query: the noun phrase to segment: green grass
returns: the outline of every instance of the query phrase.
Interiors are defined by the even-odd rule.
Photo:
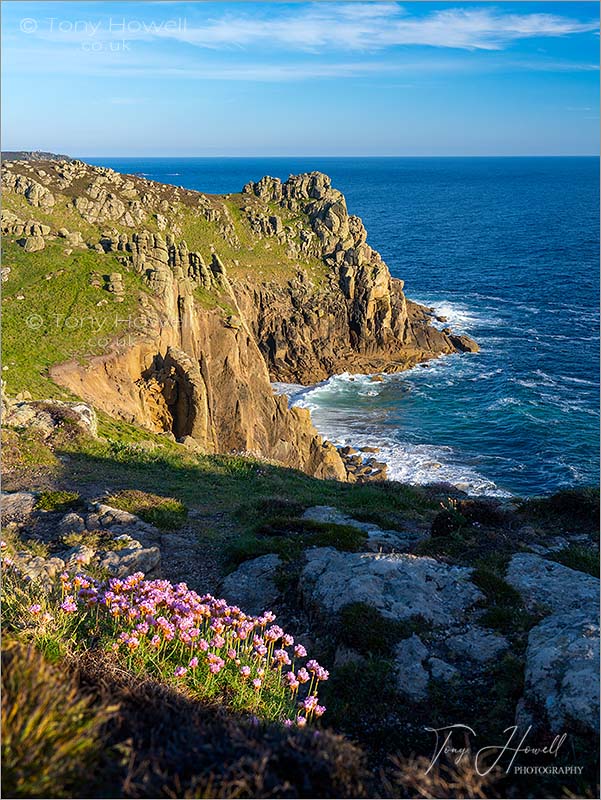
[[[595,549],[576,545],[571,545],[557,552],[552,553],[548,557],[553,560],[566,566],[593,576],[599,578],[600,574],[599,552]]]
[[[36,503],[36,509],[46,511],[64,512],[80,508],[84,505],[79,493],[67,491],[56,491],[48,490],[40,493]]]
[[[162,530],[174,530],[179,528],[186,522],[188,511],[184,504],[172,497],[165,497],[139,490],[125,490],[108,496],[106,501],[109,505],[136,515],[146,522],[151,524]]]
[[[102,737],[102,727],[110,715],[110,710],[94,708],[86,697],[79,693],[73,682],[65,679],[63,671],[52,666],[40,651],[4,637],[2,658],[2,794],[6,797],[76,797],[82,781],[90,779],[90,773],[97,766]]]
[[[579,531],[582,527],[599,535],[600,496],[598,487],[581,487],[577,488],[561,490],[548,497],[530,499],[522,503],[522,511],[543,521],[548,525],[564,530]]]
[[[3,371],[9,396],[27,389],[35,399],[70,396],[49,378],[48,371],[52,365],[73,358],[86,358],[105,351],[110,341],[119,337],[128,337],[129,319],[135,320],[138,294],[143,285],[139,276],[125,270],[116,257],[80,249],[66,256],[64,241],[49,242],[44,250],[33,254],[26,253],[19,245],[8,239],[4,243],[3,267],[11,267],[9,277],[3,288],[3,364],[9,368]],[[124,303],[115,303],[111,294],[89,284],[93,272],[121,272],[125,288]],[[107,300],[106,305],[97,305],[100,300]]]
[[[285,561],[293,561],[301,556],[302,552],[309,547],[333,547],[341,551],[358,552],[364,549],[367,538],[366,534],[354,527],[289,518],[276,518],[258,528],[256,534],[248,534],[239,538],[228,547],[228,562],[232,568],[246,560],[270,553],[276,553]]]

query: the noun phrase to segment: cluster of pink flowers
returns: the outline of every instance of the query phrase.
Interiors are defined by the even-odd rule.
[[[319,683],[328,679],[329,673],[313,659],[300,663],[307,655],[306,649],[274,622],[276,617],[270,610],[257,617],[247,615],[238,607],[207,594],[202,596],[189,589],[185,583],[173,584],[165,580],[146,581],[140,572],[123,579],[113,578],[101,583],[87,576],[63,573],[60,577],[62,593],[61,610],[67,614],[82,612],[108,624],[114,637],[113,649],[131,658],[151,656],[153,663],[169,667],[172,676],[194,688],[221,680],[231,686],[233,677],[242,687],[247,686],[260,699],[264,691],[280,690],[286,699],[283,704],[286,724],[305,725],[312,716],[320,717],[326,709],[318,703],[317,690]],[[37,607],[31,606],[31,614],[37,614]]]

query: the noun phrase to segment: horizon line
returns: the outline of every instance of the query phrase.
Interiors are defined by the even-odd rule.
[[[72,157],[81,159],[90,158],[148,158],[152,159],[169,158],[196,158],[219,159],[283,159],[288,158],[317,159],[321,158],[344,159],[357,159],[420,158],[601,158],[601,153],[551,153],[537,154],[522,153],[518,154],[432,154],[423,155],[407,154],[368,155],[364,154],[345,155],[319,154],[296,154],[274,155],[253,154],[235,155],[228,154],[208,155],[173,154],[163,155],[102,155],[92,154],[73,156]],[[19,152],[43,152],[45,151],[24,150]]]

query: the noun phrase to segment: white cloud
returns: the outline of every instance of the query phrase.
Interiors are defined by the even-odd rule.
[[[327,48],[357,51],[372,51],[398,45],[423,45],[442,48],[498,50],[519,39],[542,37],[556,37],[597,30],[598,24],[592,21],[582,22],[553,14],[540,13],[510,14],[496,8],[454,8],[434,11],[422,16],[409,16],[403,7],[393,3],[358,3],[341,4],[325,3],[296,8],[290,13],[263,18],[249,15],[242,10],[238,14],[226,13],[201,25],[192,25],[188,19],[184,30],[157,32],[157,36],[174,39],[204,48],[245,47],[266,45],[305,50]]]

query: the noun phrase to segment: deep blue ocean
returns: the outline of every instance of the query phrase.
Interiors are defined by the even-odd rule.
[[[321,169],[346,196],[349,211],[363,217],[370,245],[381,252],[393,275],[404,279],[407,296],[435,308],[457,332],[467,332],[482,346],[479,354],[447,357],[375,384],[366,377],[336,376],[315,388],[288,387],[294,402],[310,407],[317,429],[338,443],[378,444],[394,478],[415,482],[448,481],[474,492],[529,495],[550,492],[560,487],[599,483],[599,164],[598,158],[522,158],[396,158],[150,159],[98,158],[85,160],[159,181],[212,193],[239,192],[245,182],[270,174],[285,179],[292,173]]]

